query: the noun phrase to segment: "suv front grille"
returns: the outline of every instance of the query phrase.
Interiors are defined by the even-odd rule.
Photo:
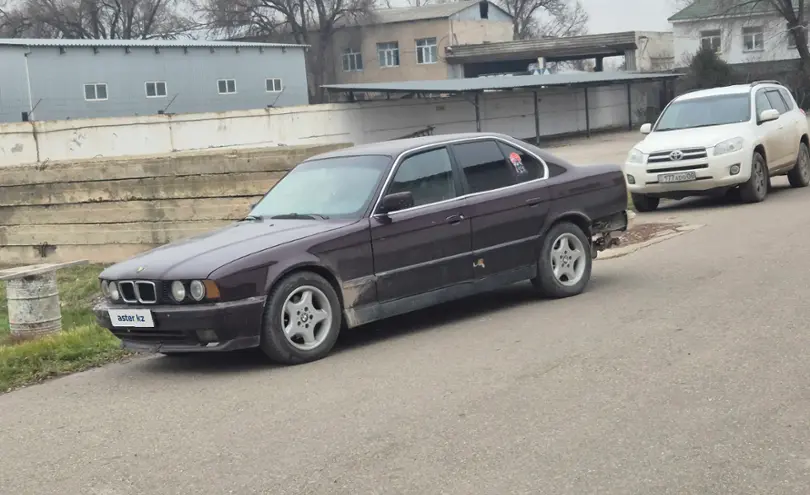
[[[687,148],[683,149],[651,153],[648,158],[647,163],[649,164],[671,162],[677,162],[686,160],[703,159],[707,158],[707,152],[706,148]],[[672,158],[674,154],[676,158]]]

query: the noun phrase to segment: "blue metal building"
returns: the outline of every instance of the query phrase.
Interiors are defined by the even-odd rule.
[[[176,40],[76,40],[54,39],[0,39],[0,122],[130,116],[175,113],[217,112],[308,104],[307,74],[305,64],[305,46],[267,43]]]

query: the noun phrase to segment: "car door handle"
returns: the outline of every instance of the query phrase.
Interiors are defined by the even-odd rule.
[[[456,224],[464,220],[464,216],[461,214],[456,214],[454,215],[449,216],[446,218],[446,222],[450,224]]]
[[[543,198],[538,197],[536,198],[531,198],[526,200],[525,203],[530,206],[536,206],[543,202]]]

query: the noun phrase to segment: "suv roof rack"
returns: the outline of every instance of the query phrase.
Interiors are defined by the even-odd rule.
[[[774,84],[781,85],[783,84],[779,81],[775,80],[759,80],[755,81],[751,81],[750,86],[755,86],[761,84]]]

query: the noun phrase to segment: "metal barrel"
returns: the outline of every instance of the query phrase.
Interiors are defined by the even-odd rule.
[[[55,270],[50,272],[11,279],[6,282],[10,329],[13,336],[26,337],[35,337],[59,331],[62,329],[61,313]]]

